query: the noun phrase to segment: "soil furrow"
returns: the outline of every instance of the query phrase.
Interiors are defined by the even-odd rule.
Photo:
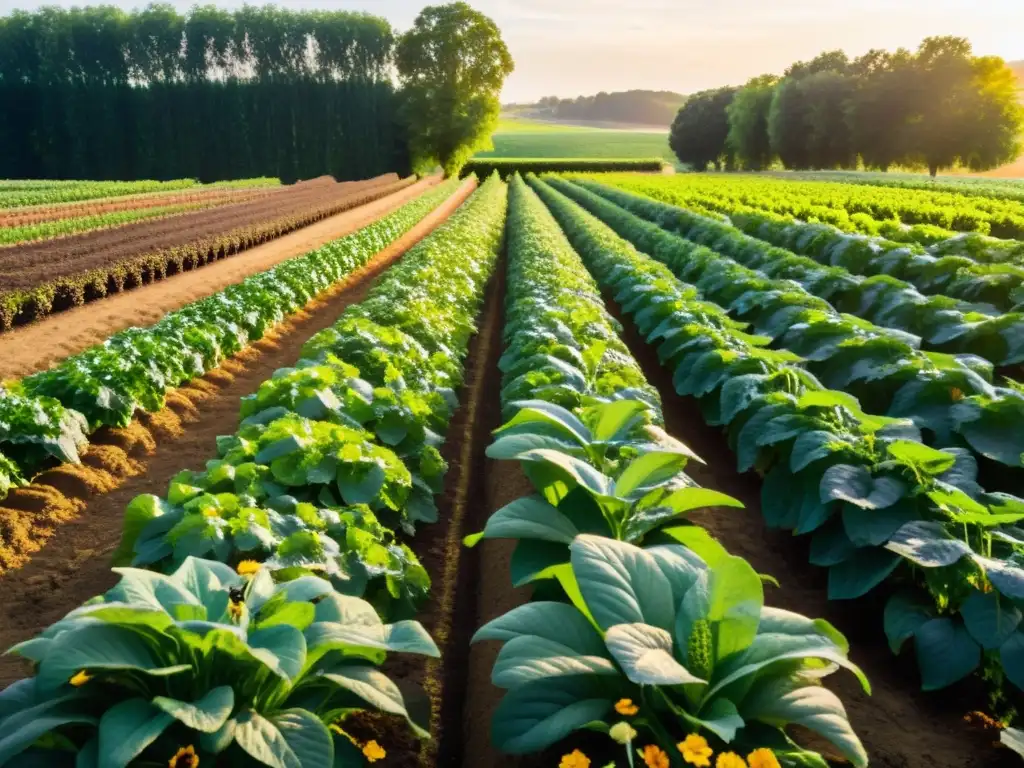
[[[92,231],[51,242],[39,241],[22,244],[0,250],[0,287],[5,290],[30,289],[49,280],[75,275],[139,255],[154,253],[225,234],[239,228],[264,224],[344,202],[401,183],[393,174],[388,177],[368,180],[353,188],[336,184],[315,184],[290,187],[286,193],[254,201],[229,204],[182,215],[171,219],[147,220],[111,230]]]
[[[196,203],[213,205],[247,201],[259,198],[265,198],[273,193],[288,189],[288,187],[255,187],[234,189],[216,189],[188,192],[159,193],[146,196],[131,196],[124,198],[113,198],[32,208],[11,209],[0,212],[0,227],[12,227],[115,212]]]
[[[440,660],[398,656],[387,663],[388,671],[398,680],[401,687],[414,697],[424,691],[430,699],[419,703],[424,721],[428,721],[432,739],[418,744],[402,723],[383,724],[387,735],[379,736],[381,724],[375,724],[375,736],[389,742],[388,768],[429,768],[462,765],[464,751],[470,749],[462,728],[468,709],[467,690],[472,688],[467,661],[469,640],[475,630],[480,564],[478,551],[463,548],[462,538],[481,527],[489,511],[482,503],[486,481],[485,452],[492,430],[500,424],[500,404],[496,395],[501,381],[497,365],[501,352],[502,310],[504,299],[504,258],[497,265],[486,294],[476,336],[472,340],[466,362],[466,380],[459,394],[460,404],[449,427],[442,452],[449,465],[444,491],[438,499],[439,519],[435,524],[422,526],[408,542],[430,574],[432,582],[430,597],[416,618],[427,628],[442,653]]]
[[[110,571],[110,556],[120,540],[123,509],[139,493],[164,494],[171,477],[183,468],[200,469],[206,460],[216,455],[215,437],[236,430],[240,397],[255,391],[276,369],[296,363],[300,347],[310,336],[334,323],[343,309],[363,299],[374,278],[446,219],[470,193],[475,185],[470,181],[406,235],[376,256],[368,265],[219,368],[168,396],[168,408],[157,414],[142,416],[128,430],[109,430],[84,456],[85,467],[62,467],[45,474],[18,503],[21,510],[0,509],[0,532],[5,528],[5,512],[39,517],[36,544],[47,542],[24,566],[0,576],[0,588],[6,596],[0,608],[0,650],[34,635],[90,597],[110,587],[117,580]],[[0,689],[26,674],[26,666],[19,658],[7,656],[0,659]]]
[[[776,577],[782,588],[765,587],[768,604],[831,622],[851,641],[851,659],[862,668],[873,685],[873,695],[866,695],[852,676],[842,671],[829,678],[829,687],[840,696],[875,768],[996,768],[1019,764],[1019,759],[1005,750],[991,749],[992,735],[972,731],[961,719],[968,711],[985,706],[981,687],[971,681],[937,692],[920,692],[918,671],[909,656],[893,657],[881,628],[885,596],[881,592],[857,601],[828,601],[825,572],[809,564],[806,543],[782,531],[767,529],[761,511],[761,480],[754,472],[737,473],[735,457],[722,431],[706,425],[695,399],[675,394],[671,373],[660,364],[654,346],[648,345],[611,297],[605,297],[609,311],[624,324],[623,339],[661,396],[667,432],[688,444],[707,464],[690,463],[686,472],[700,485],[727,493],[742,501],[746,509],[716,509],[692,514],[692,519],[713,534],[731,553],[746,558],[758,571]]]
[[[0,379],[19,378],[49,367],[72,355],[102,342],[115,333],[128,327],[149,325],[186,304],[207,297],[228,286],[345,235],[398,208],[438,182],[439,178],[431,177],[385,197],[334,216],[229,258],[121,293],[55,314],[0,335]]]

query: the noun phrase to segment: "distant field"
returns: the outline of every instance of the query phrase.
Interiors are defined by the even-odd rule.
[[[669,146],[667,132],[649,132],[603,129],[569,125],[560,125],[520,119],[503,119],[493,137],[494,151],[477,153],[480,158],[508,157],[513,158],[646,158],[659,157],[673,164],[677,161]]]

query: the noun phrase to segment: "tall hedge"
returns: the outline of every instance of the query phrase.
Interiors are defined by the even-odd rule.
[[[0,18],[0,161],[0,178],[158,179],[195,177],[205,181],[258,176],[278,176],[287,181],[329,173],[342,180],[408,169],[407,150],[397,118],[397,98],[389,78],[395,39],[389,22],[369,15],[343,12],[297,12],[269,6],[226,12],[207,5],[180,16],[171,6],[154,5],[130,14],[108,6],[63,10],[50,7]]]

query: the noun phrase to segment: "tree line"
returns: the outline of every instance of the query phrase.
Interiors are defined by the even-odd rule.
[[[329,173],[339,179],[363,178],[389,171],[428,170],[440,165],[451,174],[488,141],[499,112],[498,95],[514,64],[493,21],[462,2],[424,8],[410,31],[398,36],[386,20],[367,14],[336,11],[296,11],[270,5],[230,11],[199,5],[183,15],[165,3],[130,12],[107,6],[64,9],[48,7],[0,18],[0,172],[0,178],[159,179],[194,177],[204,181],[274,175],[287,182]],[[397,70],[400,90],[391,80]]]
[[[894,166],[927,168],[933,177],[941,169],[961,165],[979,171],[1002,165],[1020,155],[1024,112],[1018,101],[1016,76],[999,56],[974,56],[971,45],[965,38],[946,36],[926,38],[915,52],[874,50],[852,60],[842,51],[828,51],[807,62],[795,62],[782,76],[762,75],[739,87],[726,87],[693,94],[678,112],[671,127],[670,144],[680,161],[697,168],[763,170],[778,162],[790,169],[872,168],[886,170]]]
[[[554,118],[584,121],[598,121],[632,123],[648,125],[663,125],[673,119],[681,105],[687,100],[685,96],[669,91],[631,90],[620,92],[601,92],[595,95],[561,99],[556,96],[542,98],[534,106]]]
[[[207,180],[277,175],[286,181],[329,173],[339,178],[365,177],[409,167],[394,86],[389,82],[396,36],[387,21],[367,14],[330,11],[296,11],[270,6],[245,8],[232,12],[205,5],[182,14],[164,3],[129,12],[109,6],[62,9],[48,6],[34,12],[15,11],[0,22],[0,178],[161,179],[191,177]]]

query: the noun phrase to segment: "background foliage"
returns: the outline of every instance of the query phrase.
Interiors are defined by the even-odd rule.
[[[951,36],[926,38],[915,52],[873,50],[852,61],[843,51],[828,51],[808,62],[795,62],[780,79],[764,74],[739,88],[697,93],[680,109],[673,127],[672,145],[680,160],[701,171],[709,165],[731,167],[732,160],[746,170],[763,170],[778,160],[788,169],[827,169],[864,167],[885,170],[893,166],[927,168],[932,174],[956,164],[983,171],[1014,159],[1021,152],[1020,135],[1024,122],[1015,74],[999,57],[975,57],[967,39]]]
[[[181,15],[170,5],[155,4],[129,13],[110,6],[63,9],[49,7],[0,18],[0,152],[0,178],[164,179],[191,176],[205,180],[276,175],[287,181],[329,173],[339,178],[365,177],[408,167],[401,128],[396,124],[397,100],[389,79],[395,36],[387,21],[367,14],[332,11],[294,11],[273,6],[247,6],[232,12],[205,5]]]

